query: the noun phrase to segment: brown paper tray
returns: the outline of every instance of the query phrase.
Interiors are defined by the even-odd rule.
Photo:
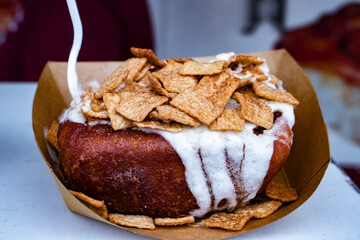
[[[217,229],[209,229],[202,227],[183,226],[179,227],[158,227],[154,230],[144,230],[132,228],[120,227],[111,223],[93,212],[71,195],[61,181],[61,176],[58,169],[56,157],[52,159],[54,155],[48,147],[45,137],[44,132],[51,125],[52,121],[58,118],[64,108],[69,106],[71,99],[67,84],[66,70],[67,62],[48,62],[41,75],[33,104],[33,128],[37,144],[42,155],[54,178],[67,207],[72,211],[120,228],[155,238],[166,239],[221,239],[244,233],[274,222],[290,213],[300,206],[314,193],[322,178],[330,161],[329,145],[326,128],[314,90],[308,78],[304,72],[291,56],[284,50],[254,53],[248,55],[260,56],[266,59],[272,73],[285,82],[283,87],[293,94],[302,103],[295,109],[296,121],[294,128],[294,141],[290,155],[285,165],[275,178],[296,188],[300,198],[292,203],[285,205],[272,215],[264,219],[251,219],[242,231],[235,232]],[[101,81],[118,66],[120,62],[79,62],[77,66],[80,83],[84,83],[95,79]],[[208,60],[212,57],[199,58],[199,60]]]

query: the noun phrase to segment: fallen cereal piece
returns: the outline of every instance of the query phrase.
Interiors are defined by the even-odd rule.
[[[170,105],[161,105],[157,107],[156,106],[157,114],[157,118],[164,121],[165,120],[175,121],[176,122],[191,126],[196,127],[200,126],[201,123],[194,118],[190,116],[186,113]]]
[[[274,89],[260,82],[254,82],[252,83],[254,91],[257,95],[268,99],[286,103],[297,105],[299,104],[299,102],[291,93],[283,91],[279,89]]]
[[[284,185],[271,181],[266,188],[266,196],[272,199],[278,200],[282,202],[287,202],[294,201],[298,199],[298,196],[296,190],[293,188],[284,186]]]
[[[137,74],[135,78],[134,79],[135,81],[139,81],[140,80],[146,75],[149,70],[151,66],[151,63],[147,62]]]
[[[109,221],[115,224],[122,226],[139,228],[140,229],[148,229],[152,230],[155,229],[155,226],[152,218],[147,216],[139,215],[124,215],[122,214],[113,213],[109,214]]]
[[[96,90],[94,97],[98,99],[102,97],[104,93],[111,92],[118,88],[127,76],[129,72],[125,67],[125,63],[121,63],[119,67],[110,75],[109,75],[101,85],[99,89]]]
[[[237,214],[242,214],[246,212],[249,212],[253,213],[253,217],[258,218],[264,218],[274,213],[282,204],[283,203],[279,201],[275,201],[271,200],[271,201],[262,202],[250,205],[236,209],[234,213]]]
[[[176,226],[188,224],[191,224],[195,222],[195,218],[192,216],[185,216],[187,217],[177,218],[155,218],[154,221],[155,225],[164,226]]]
[[[81,112],[87,117],[92,118],[97,118],[104,119],[109,117],[105,106],[103,102],[96,99],[95,96],[96,93],[93,92],[91,87],[89,87],[87,92],[83,99],[83,103],[81,108]],[[91,108],[94,107],[94,109]]]
[[[124,99],[124,101],[121,101],[116,108],[116,111],[120,113],[123,116],[129,119],[134,121],[139,122],[143,121],[148,114],[157,106],[161,105],[168,101],[168,97],[160,96],[150,93],[143,93],[123,92],[119,92],[120,97]]]
[[[221,213],[217,213],[213,214],[210,218],[200,221],[207,227],[221,228],[224,229],[234,231],[239,231],[243,229],[245,225],[250,219],[252,217],[252,213],[248,212],[240,214],[235,214],[227,213],[219,212]]]
[[[180,132],[182,131],[182,127],[179,124],[175,123],[162,123],[155,121],[144,121],[142,122],[133,122],[133,125],[137,127],[144,128],[148,128],[161,130],[175,133]]]
[[[142,48],[131,47],[130,50],[134,56],[139,57],[143,57],[147,58],[148,61],[154,65],[159,67],[163,67],[165,66],[165,62],[161,61],[154,53],[152,49],[148,49]]]
[[[209,126],[209,129],[213,131],[229,131],[227,130],[241,132],[244,128],[245,120],[241,118],[241,111],[237,109],[224,109],[223,113]]]
[[[193,60],[189,60],[191,61],[186,61],[183,65],[181,71],[180,69],[180,74],[183,75],[211,75],[216,74],[222,72],[225,67],[226,69],[227,63],[226,61],[216,61],[208,63],[203,63],[197,62]]]
[[[235,63],[240,64],[244,67],[251,66],[255,66],[260,65],[264,63],[264,60],[260,59],[261,58],[245,55],[236,55],[231,57],[230,57],[228,61],[231,64]]]
[[[89,208],[96,213],[102,217],[106,219],[108,219],[108,212],[105,204],[104,201],[96,200],[82,193],[70,190],[69,191],[69,192],[83,203]]]
[[[131,121],[127,119],[116,111],[116,109],[117,105],[121,102],[121,98],[118,94],[112,93],[106,93],[103,95],[103,99],[108,112],[112,127],[114,130],[118,130],[128,128],[132,126]]]
[[[273,125],[273,114],[270,107],[266,104],[260,101],[258,101],[252,98],[245,95],[238,93],[240,92],[235,92],[233,96],[233,98],[239,102],[241,106],[241,114],[244,119],[259,126],[263,127],[267,129],[271,129]]]
[[[176,96],[178,94],[174,93],[171,93],[166,90],[162,85],[160,81],[149,72],[147,73],[147,77],[153,88],[160,94],[169,98],[172,98]]]
[[[59,126],[59,122],[54,120],[51,125],[50,129],[49,130],[46,138],[49,143],[58,151],[60,150],[58,142],[57,134]]]
[[[186,89],[194,87],[198,83],[198,79],[194,76],[183,76],[179,73],[181,69],[183,64],[174,61],[170,61],[167,65],[158,71],[152,73],[156,78],[160,80],[164,88],[169,92],[173,92],[178,93],[183,91]]]

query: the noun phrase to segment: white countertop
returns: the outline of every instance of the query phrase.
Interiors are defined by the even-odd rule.
[[[73,213],[68,210],[44,161],[35,143],[32,127],[32,103],[36,88],[36,83],[0,83],[0,234],[0,239],[108,239],[149,239]],[[350,185],[350,181],[335,164],[330,164],[326,173],[318,189],[309,200],[299,208],[287,216],[271,224],[231,239],[350,239],[360,239],[360,194]],[[347,150],[345,140],[329,129],[330,143],[332,154],[335,158],[339,162],[357,154],[360,149],[356,146]]]

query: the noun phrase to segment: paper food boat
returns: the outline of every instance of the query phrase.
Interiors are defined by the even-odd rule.
[[[48,62],[41,75],[33,104],[33,129],[38,147],[53,177],[68,208],[72,211],[108,224],[143,235],[163,239],[221,239],[241,234],[258,228],[278,220],[298,208],[314,193],[320,182],[330,161],[329,145],[326,128],[314,90],[308,78],[304,72],[291,56],[284,49],[275,51],[254,53],[248,55],[258,56],[266,59],[270,69],[270,73],[275,75],[284,82],[284,88],[291,93],[300,101],[300,105],[295,108],[296,121],[293,129],[294,133],[294,140],[290,155],[286,163],[276,177],[280,181],[295,188],[299,195],[299,200],[284,205],[275,213],[264,219],[251,219],[242,231],[235,232],[218,229],[210,229],[203,227],[184,226],[178,227],[158,227],[154,230],[144,230],[117,226],[104,219],[89,209],[69,192],[62,182],[56,155],[48,146],[46,141],[45,132],[54,120],[58,119],[63,110],[69,106],[71,99],[67,84],[67,62]],[[79,81],[83,83],[95,80],[102,81],[118,66],[119,62],[79,62],[77,66]],[[213,57],[203,57],[196,60],[207,61]]]

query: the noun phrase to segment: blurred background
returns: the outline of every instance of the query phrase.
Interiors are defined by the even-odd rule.
[[[328,126],[332,157],[353,179],[360,187],[360,1],[334,0],[213,0],[184,0],[178,1],[148,0],[121,1],[117,0],[77,0],[84,27],[84,40],[79,60],[96,61],[122,60],[130,56],[128,49],[131,46],[153,48],[160,58],[207,56],[230,51],[241,53],[272,50],[278,48],[286,48],[306,71],[316,90],[325,120]],[[47,60],[58,61],[66,61],[71,47],[72,39],[72,28],[65,0],[0,0],[0,81],[37,81]]]

